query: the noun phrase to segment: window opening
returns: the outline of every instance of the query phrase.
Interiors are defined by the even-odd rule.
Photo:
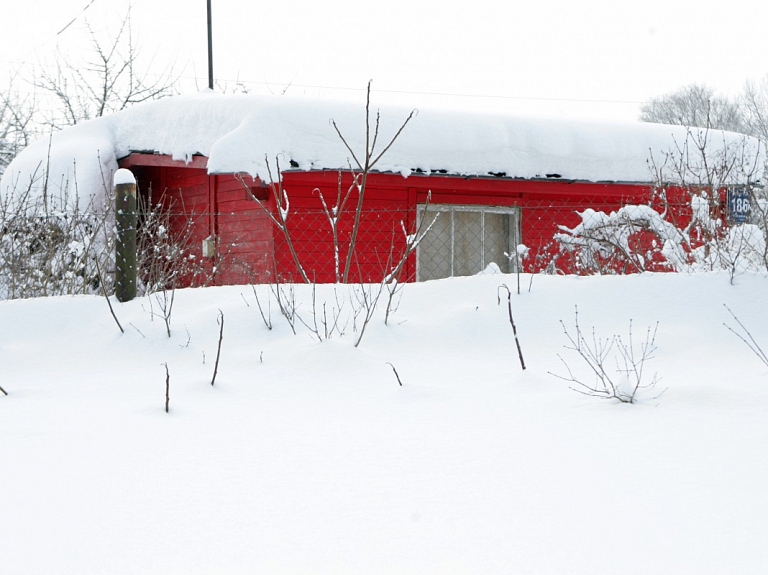
[[[517,246],[520,242],[520,209],[513,207],[469,206],[449,205],[418,205],[418,217],[426,219],[428,225],[437,214],[437,219],[431,229],[422,240],[417,251],[417,277],[419,281],[477,274],[495,263],[503,273],[515,272],[516,262],[508,258],[505,253],[514,254]]]

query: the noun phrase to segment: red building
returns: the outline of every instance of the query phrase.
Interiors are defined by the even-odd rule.
[[[349,280],[379,281],[394,269],[405,254],[407,237],[421,228],[424,237],[402,266],[400,281],[423,280],[478,273],[495,263],[502,272],[512,272],[519,263],[525,271],[539,271],[551,262],[553,238],[561,226],[573,227],[581,221],[578,212],[587,208],[611,212],[628,203],[645,203],[650,197],[651,186],[646,183],[616,183],[573,181],[554,176],[544,179],[514,179],[501,176],[473,177],[444,174],[414,174],[370,173],[367,180],[358,235]],[[172,224],[174,235],[187,238],[196,256],[204,260],[203,248],[206,238],[215,239],[207,258],[217,284],[272,281],[276,272],[281,281],[302,281],[285,236],[269,216],[278,210],[270,184],[233,174],[208,174],[206,157],[196,156],[190,162],[174,161],[169,156],[134,153],[120,160],[120,166],[134,172],[142,194],[160,202],[173,213]],[[340,174],[342,194],[353,184],[350,171],[322,170],[303,171],[294,169],[282,172],[282,187],[290,200],[286,225],[301,266],[310,280],[321,283],[337,281],[337,271],[332,226],[321,199],[330,207],[337,200]],[[338,219],[339,273],[343,275],[358,197],[354,190]],[[530,250],[521,262],[514,255],[520,243]]]
[[[585,210],[612,212],[627,204],[648,204],[656,177],[651,168],[669,162],[691,136],[713,153],[743,139],[741,135],[660,125],[636,123],[615,124],[454,113],[422,110],[408,123],[367,178],[359,221],[355,210],[359,196],[354,188],[342,210],[334,208],[354,183],[354,154],[360,157],[375,138],[380,152],[402,125],[410,110],[388,110],[378,118],[373,110],[367,121],[363,105],[283,97],[227,96],[207,92],[156,101],[67,129],[29,147],[5,170],[0,192],[29,181],[32,192],[68,199],[76,182],[76,201],[104,196],[104,183],[118,167],[130,169],[137,179],[141,196],[170,215],[170,232],[198,263],[207,283],[298,281],[334,282],[348,273],[348,281],[378,281],[395,271],[402,282],[475,274],[488,269],[538,271],[553,266],[563,273],[575,270],[567,257],[556,258],[555,234],[578,225]],[[287,215],[284,234],[279,214]],[[689,217],[681,207],[677,218]]]

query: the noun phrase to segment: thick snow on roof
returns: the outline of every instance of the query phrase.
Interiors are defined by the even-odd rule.
[[[0,184],[0,193],[25,189],[31,184],[39,191],[46,184],[49,197],[78,194],[81,207],[92,197],[98,197],[117,169],[117,160],[134,151],[151,151],[187,161],[195,154],[207,155],[209,173],[241,172],[268,179],[267,162],[279,157],[283,168],[290,168],[289,159],[302,170],[347,168],[351,157],[332,125],[333,120],[359,159],[365,154],[365,106],[324,100],[277,96],[221,95],[207,90],[196,94],[158,100],[66,129],[27,147],[8,167]],[[652,182],[648,161],[652,156],[657,162],[691,136],[685,127],[642,123],[602,123],[449,112],[421,109],[374,169],[378,171],[400,173],[406,176],[416,170],[471,176],[503,175],[515,178],[547,178],[555,174],[564,179],[591,181]],[[713,152],[737,144],[748,151],[746,163],[757,166],[758,142],[737,134],[711,131],[706,138]],[[411,110],[386,108],[381,110],[378,151],[388,142],[407,117]],[[375,126],[376,108],[371,106],[371,130]],[[694,137],[700,137],[700,130],[694,129]]]

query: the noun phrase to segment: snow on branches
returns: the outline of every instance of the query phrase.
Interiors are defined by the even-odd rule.
[[[574,227],[560,226],[554,237],[560,256],[569,256],[574,272],[592,274],[635,273],[645,271],[671,271],[684,272],[726,270],[732,275],[746,271],[766,270],[768,266],[766,235],[768,231],[768,205],[760,182],[763,154],[754,148],[754,141],[746,138],[738,142],[712,142],[714,132],[689,132],[685,141],[679,143],[658,162],[652,156],[648,163],[654,175],[654,184],[647,204],[629,204],[609,213],[592,209],[579,212],[581,222]],[[748,204],[743,218],[734,218],[727,207],[730,193],[739,193]]]

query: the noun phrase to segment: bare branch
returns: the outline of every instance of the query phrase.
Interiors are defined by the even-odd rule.
[[[99,36],[87,22],[86,27],[91,46],[90,52],[84,62],[61,51],[57,52],[51,65],[42,65],[40,74],[32,79],[32,84],[50,96],[54,103],[54,108],[45,112],[44,124],[56,129],[122,110],[135,104],[168,96],[176,92],[175,86],[177,79],[172,66],[168,66],[155,75],[141,72],[154,66],[152,60],[144,63],[132,28],[130,8],[115,31],[105,38]]]
[[[515,323],[513,317],[512,310],[511,297],[512,293],[510,289],[504,284],[497,289],[497,305],[500,304],[501,299],[500,292],[501,289],[505,289],[507,292],[509,321],[513,330],[514,337],[518,355],[522,370],[525,370],[526,368],[520,344]]]
[[[388,362],[386,362],[392,369],[397,380],[399,385],[403,386],[402,382],[397,371],[395,367],[392,363]]]
[[[726,304],[723,304],[729,313],[737,323],[746,336],[743,335],[724,323],[723,325],[746,344],[749,348],[760,360],[764,365],[768,366],[768,357],[749,331],[734,313]]]
[[[217,375],[220,357],[221,347],[223,338],[224,322],[224,315],[220,308],[219,310],[219,314],[217,318],[217,322],[220,326],[220,330],[218,342],[217,353],[215,363],[214,370],[211,382],[211,386],[213,386]]]

